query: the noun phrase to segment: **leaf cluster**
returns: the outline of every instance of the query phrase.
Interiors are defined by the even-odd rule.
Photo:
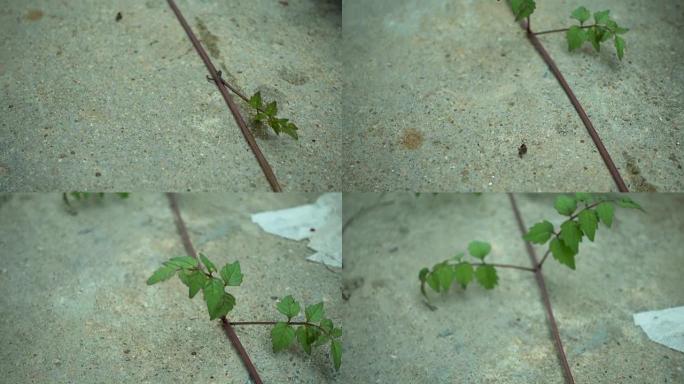
[[[292,319],[300,315],[301,309],[300,305],[290,294],[278,302],[276,305],[277,310],[287,317],[287,322],[282,321],[277,323],[271,331],[271,338],[273,350],[275,352],[288,348],[294,343],[295,339],[305,352],[310,355],[312,351],[312,346],[317,347],[330,343],[330,354],[336,370],[340,369],[342,354],[342,346],[340,340],[342,333],[342,329],[335,327],[332,321],[325,317],[324,303],[322,302],[308,306],[304,309],[304,313],[306,321],[297,323],[297,327],[293,324]]]
[[[479,262],[473,263],[463,260],[466,253],[460,253],[451,258],[434,265],[432,269],[424,268],[419,272],[419,279],[421,283],[421,292],[429,300],[425,288],[426,285],[436,292],[442,292],[446,293],[454,283],[458,283],[465,290],[471,281],[475,280],[486,289],[492,289],[498,284],[498,276],[494,266],[486,264],[484,260],[491,250],[491,246],[489,243],[480,241],[471,241],[468,246],[468,252],[471,257],[479,260]]]
[[[243,277],[240,267],[239,261],[226,264],[219,270],[207,257],[200,253],[200,259],[208,272],[204,271],[200,266],[198,260],[192,257],[175,257],[163,263],[163,266],[156,270],[147,281],[147,285],[152,285],[169,279],[177,274],[182,283],[189,287],[189,295],[191,299],[201,290],[203,294],[211,320],[225,316],[232,310],[236,302],[235,297],[224,290],[226,286],[238,286],[242,283]]]
[[[275,133],[279,135],[282,132],[288,135],[294,139],[298,139],[297,126],[286,118],[278,118],[277,115],[278,109],[276,101],[265,103],[262,99],[261,92],[256,92],[249,100],[249,105],[253,107],[257,112],[254,118],[255,124],[266,124],[272,128]]]
[[[571,18],[576,19],[580,24],[579,26],[575,25],[570,27],[566,33],[569,52],[578,49],[586,42],[590,42],[596,51],[600,51],[600,44],[609,40],[613,39],[617,54],[620,61],[624,57],[625,41],[621,35],[629,31],[629,29],[621,27],[611,18],[609,10],[599,11],[593,14],[594,20],[594,24],[590,26],[584,26],[584,23],[590,19],[591,15],[590,11],[586,8],[582,6],[574,10],[571,14]]]
[[[560,225],[560,230],[556,232],[553,224],[546,220],[534,224],[522,238],[534,244],[546,244],[550,239],[549,250],[554,259],[574,270],[575,266],[575,257],[579,251],[579,246],[585,236],[593,242],[600,223],[608,227],[612,225],[615,205],[625,208],[642,209],[639,205],[626,196],[614,198],[607,196],[595,196],[585,193],[578,193],[574,196],[562,195],[557,197],[554,203],[554,207],[558,213],[570,217]],[[579,205],[585,205],[582,209],[577,211]]]

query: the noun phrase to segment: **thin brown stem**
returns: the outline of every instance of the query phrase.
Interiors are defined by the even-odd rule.
[[[535,269],[533,268],[521,266],[505,264],[489,263],[471,263],[471,265],[486,265],[503,268],[517,269],[531,272],[535,272]]]
[[[554,33],[563,32],[567,31],[571,28],[562,28],[560,29],[549,30],[538,32],[534,32],[531,34],[535,35],[538,35]],[[594,26],[595,25],[581,25],[583,26],[579,26],[579,28],[590,28]]]
[[[548,249],[541,260],[537,266],[537,269],[541,269],[543,264],[547,258],[550,253],[550,249]]]

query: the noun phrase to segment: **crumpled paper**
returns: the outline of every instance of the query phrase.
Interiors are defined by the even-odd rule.
[[[634,314],[633,317],[635,324],[640,326],[651,340],[664,345],[680,352],[684,352],[684,306],[655,311],[648,311]]]
[[[315,203],[286,209],[256,213],[251,216],[252,221],[260,226],[265,231],[289,239],[299,241],[309,238],[308,247],[316,252],[306,259],[312,261],[322,263],[333,267],[342,268],[342,193],[325,193],[319,197]]]

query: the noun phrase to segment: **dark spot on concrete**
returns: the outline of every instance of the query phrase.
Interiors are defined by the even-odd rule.
[[[410,233],[410,229],[409,228],[404,226],[400,226],[399,229],[399,233],[402,235],[406,235]]]
[[[308,82],[308,78],[305,73],[296,70],[291,68],[282,67],[279,71],[279,77],[291,84],[299,86],[304,84]]]
[[[130,349],[127,349],[122,352],[125,354],[129,354],[130,353]]]
[[[122,19],[122,14],[123,13],[119,12],[116,14],[115,21],[118,22]]]
[[[71,150],[73,151],[70,151],[71,156],[72,155],[75,155],[75,151]]]
[[[627,152],[623,152],[623,155],[627,161],[626,167],[628,172],[628,177],[632,184],[632,188],[637,192],[657,192],[656,187],[648,182],[641,174],[640,170],[635,159]]]
[[[671,154],[669,157],[670,160],[676,165],[678,169],[682,169],[682,166],[680,162],[676,156],[674,155],[676,154]]]
[[[29,10],[25,17],[28,20],[32,21],[36,21],[40,20],[43,16],[43,12],[41,10],[35,9],[31,9],[33,10]]]
[[[371,282],[371,286],[374,288],[382,288],[386,286],[386,281],[382,279],[378,279]]]
[[[351,293],[355,290],[363,286],[364,284],[364,277],[354,277],[356,278],[344,279],[343,278],[341,292],[342,290],[342,298],[346,301],[351,297]]]
[[[194,356],[198,354],[194,351],[192,351],[191,354],[192,355]]]
[[[96,172],[95,175],[96,177],[100,177],[101,176],[101,172]]]
[[[13,107],[13,105],[9,105],[9,109],[12,109]]]
[[[522,143],[518,150],[518,154],[521,159],[523,158],[523,157],[527,152],[527,147],[525,143]]]
[[[215,58],[215,59],[219,59],[221,54],[217,44],[219,41],[218,37],[212,34],[207,28],[203,21],[197,16],[196,21],[202,43],[206,46],[211,56]]]
[[[404,130],[401,140],[401,145],[407,149],[413,150],[417,149],[422,146],[423,140],[423,135],[418,130],[411,128]]]

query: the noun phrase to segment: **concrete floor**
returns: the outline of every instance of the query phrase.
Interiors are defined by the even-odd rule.
[[[107,2],[91,0],[72,2],[4,0],[0,14],[0,191],[118,190],[189,191],[269,191],[269,186],[216,87],[204,79],[208,72],[166,2],[126,0]],[[337,0],[309,0],[282,2],[267,0],[237,0],[233,1],[179,0],[177,4],[226,79],[250,95],[259,89],[267,100],[277,100],[282,114],[299,126],[300,141],[256,131],[258,142],[286,191],[323,191],[341,189],[341,145],[339,137],[341,85],[338,43],[341,36],[341,3]],[[246,118],[250,109],[239,101]],[[123,18],[115,22],[117,11]]]
[[[490,241],[493,249],[488,261],[528,266],[529,261],[507,197],[501,194],[467,195],[421,195],[390,193],[382,196],[375,194],[345,194],[345,221],[355,217],[347,226],[344,238],[344,289],[349,298],[341,308],[349,336],[345,339],[349,370],[342,371],[340,381],[351,383],[564,383],[537,286],[531,272],[499,269],[499,286],[490,291],[472,285],[465,291],[454,288],[446,296],[432,295],[437,311],[432,311],[425,305],[419,290],[418,271],[463,251],[472,239]],[[571,271],[551,258],[545,266],[544,273],[563,342],[577,383],[684,383],[684,354],[651,341],[631,320],[634,312],[684,305],[684,261],[681,250],[684,246],[684,196],[639,194],[632,196],[647,212],[618,209],[612,230],[600,227],[594,244],[585,240],[581,245],[576,271]],[[546,217],[558,226],[560,219],[553,207],[553,197],[545,195],[519,195],[517,199],[525,224],[529,226]]]
[[[343,9],[345,97],[343,102],[345,170],[345,191],[538,191],[617,190],[602,160],[564,92],[516,23],[506,2],[434,0],[345,0]],[[680,40],[684,26],[684,4],[677,0],[591,1],[591,10],[609,9],[619,24],[629,27],[625,60],[619,62],[611,45],[596,54],[588,48],[569,54],[564,34],[543,35],[541,39],[589,115],[631,191],[681,191],[684,186],[682,147],[684,140],[684,46]],[[585,0],[540,1],[533,17],[533,28],[538,31],[571,26],[570,13]],[[529,150],[522,160],[517,156],[522,142]]]
[[[101,203],[76,203],[77,217],[68,214],[59,194],[0,195],[0,246],[2,253],[0,271],[0,307],[2,311],[0,318],[0,370],[3,382],[14,383],[134,383],[249,383],[248,374],[217,321],[210,322],[201,296],[187,299],[187,290],[177,278],[151,287],[146,285],[147,278],[168,258],[184,254],[165,195],[158,194],[133,194],[125,201],[109,195]],[[201,194],[179,197],[179,204],[195,247],[220,265],[239,259],[245,278],[241,286],[230,290],[237,297],[237,305],[230,315],[233,320],[272,320],[280,317],[275,308],[276,299],[289,294],[306,303],[324,301],[327,315],[337,323],[341,320],[340,273],[304,259],[312,253],[303,242],[290,241],[264,233],[250,219],[251,213],[314,202],[317,196],[288,194]],[[267,326],[237,327],[238,335],[266,383],[328,383],[336,377],[326,349],[321,349],[309,357],[299,349],[273,354]]]

